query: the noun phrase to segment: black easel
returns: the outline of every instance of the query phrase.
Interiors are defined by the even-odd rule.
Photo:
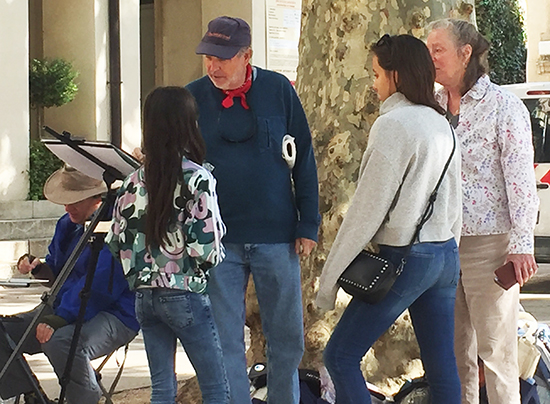
[[[81,302],[69,353],[64,373],[60,380],[61,390],[58,404],[63,404],[67,385],[70,381],[70,373],[75,355],[92,284],[98,257],[103,245],[104,235],[94,233],[98,223],[106,217],[110,210],[114,201],[114,193],[111,189],[112,183],[116,180],[122,180],[127,176],[112,166],[103,162],[100,158],[82,148],[85,142],[71,139],[71,134],[67,132],[60,134],[47,126],[43,128],[50,134],[73,151],[72,165],[77,169],[79,168],[73,163],[75,153],[88,163],[92,163],[103,171],[102,178],[106,183],[108,191],[107,195],[103,198],[102,203],[94,215],[90,224],[84,232],[65,264],[58,275],[50,290],[44,293],[41,298],[42,302],[31,322],[23,334],[20,340],[13,350],[9,358],[0,372],[0,381],[4,377],[9,367],[17,358],[21,358],[22,346],[37,323],[46,306],[52,306],[61,288],[73,269],[76,262],[90,240],[92,245],[92,254],[89,261],[86,282],[81,292]],[[139,167],[137,161],[123,157],[127,170],[131,171]],[[38,386],[33,387],[44,403],[48,403],[40,392]],[[31,373],[30,378],[34,380]],[[63,160],[62,156],[57,155]]]

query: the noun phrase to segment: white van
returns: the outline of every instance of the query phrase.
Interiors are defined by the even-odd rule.
[[[537,223],[535,230],[535,256],[538,262],[550,262],[550,145],[550,82],[537,82],[533,83],[525,83],[502,86],[506,89],[521,98],[530,112],[533,136],[533,141],[535,152],[535,157],[534,161],[538,192],[540,203],[539,213]]]

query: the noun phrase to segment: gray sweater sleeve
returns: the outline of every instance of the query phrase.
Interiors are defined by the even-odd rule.
[[[382,224],[391,206],[400,186],[401,180],[395,169],[395,162],[390,162],[385,155],[374,149],[367,150],[363,159],[362,169],[355,194],[330,251],[320,279],[320,288],[316,300],[317,306],[324,309],[333,309],[335,304],[336,296],[339,287],[336,282],[338,278],[346,268],[359,253],[372,239]]]

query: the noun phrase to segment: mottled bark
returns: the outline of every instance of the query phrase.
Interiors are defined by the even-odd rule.
[[[178,389],[178,393],[176,399],[176,403],[187,404],[200,404],[203,402],[197,378],[193,377],[183,382],[183,385]]]

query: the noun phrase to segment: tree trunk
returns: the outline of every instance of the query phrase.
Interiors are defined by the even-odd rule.
[[[318,245],[310,257],[302,261],[302,283],[306,350],[302,363],[303,368],[322,369],[322,353],[333,329],[350,299],[341,292],[336,310],[321,314],[314,303],[322,268],[355,189],[361,157],[366,147],[369,129],[378,115],[379,102],[371,87],[373,81],[369,45],[385,33],[394,34],[408,33],[424,38],[427,24],[437,19],[448,17],[468,19],[474,21],[473,5],[460,0],[302,0],[302,30],[300,44],[300,64],[298,70],[297,88],[311,128],[320,181],[320,209],[322,220]],[[370,382],[378,385],[388,394],[394,394],[405,378],[415,378],[423,373],[418,349],[408,314],[404,314],[380,339],[364,358],[363,369]],[[250,346],[247,353],[248,366],[265,359],[265,340],[262,333],[258,304],[251,281],[247,293],[247,306],[246,323],[250,330]],[[182,401],[186,393],[180,392],[177,402],[195,404],[201,401]]]

